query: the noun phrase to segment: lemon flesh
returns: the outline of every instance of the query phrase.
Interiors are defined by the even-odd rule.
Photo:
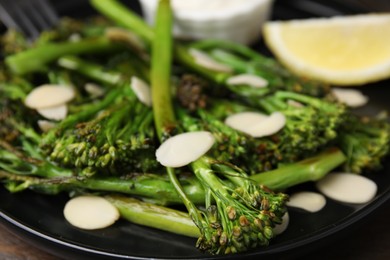
[[[312,78],[336,85],[360,85],[390,77],[390,13],[382,14],[369,14],[328,18],[315,18],[303,20],[277,21],[267,22],[263,29],[265,42],[277,58],[288,68],[299,75]]]

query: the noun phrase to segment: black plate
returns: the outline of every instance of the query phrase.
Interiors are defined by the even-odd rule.
[[[67,195],[57,196],[45,196],[30,192],[25,192],[18,194],[11,194],[1,187],[0,192],[0,218],[12,231],[41,248],[55,255],[62,257],[79,259],[83,258],[142,259],[149,258],[170,259],[209,259],[214,257],[200,253],[195,247],[195,239],[189,238],[135,225],[121,220],[113,226],[103,230],[93,231],[84,231],[73,227],[65,221],[62,212],[65,203],[68,199]],[[311,214],[292,209],[290,211],[290,225],[286,232],[273,240],[272,244],[268,247],[249,252],[239,256],[247,258],[266,256],[281,256],[291,258],[307,252],[307,246],[315,247],[315,245],[326,243],[357,225],[370,214],[390,199],[390,159],[384,163],[384,169],[380,172],[367,175],[378,184],[378,192],[374,200],[365,205],[351,205],[336,202],[328,199],[325,208],[317,213]],[[276,1],[273,14],[273,19],[288,19],[365,12],[360,6],[346,6],[344,1],[342,5],[337,1]],[[383,81],[360,88],[364,93],[370,97],[370,104],[358,112],[368,114],[375,114],[383,110],[390,110],[390,105],[387,99],[390,95],[389,81]],[[93,13],[85,1],[60,1],[55,5],[61,14],[77,16]],[[313,184],[307,184],[294,188],[308,190],[313,189]],[[138,4],[133,1],[128,1],[133,8],[139,10]],[[236,256],[224,256],[224,258],[232,258]]]

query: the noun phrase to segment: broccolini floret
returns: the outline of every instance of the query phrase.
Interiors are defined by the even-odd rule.
[[[382,168],[384,158],[388,155],[390,147],[390,124],[386,118],[380,118],[352,115],[354,114],[349,114],[347,118],[344,120],[338,133],[337,142],[347,158],[344,168],[347,172],[361,173],[365,171],[374,171]]]

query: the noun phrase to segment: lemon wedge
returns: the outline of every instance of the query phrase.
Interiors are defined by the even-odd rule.
[[[375,13],[369,14],[342,16],[327,18],[313,18],[301,20],[277,21],[268,21],[263,28],[264,41],[277,58],[289,69],[298,75],[319,80],[328,83],[341,86],[360,85],[388,78],[390,77],[390,13]]]

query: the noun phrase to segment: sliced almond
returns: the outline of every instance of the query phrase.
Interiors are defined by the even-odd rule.
[[[123,28],[115,27],[110,27],[105,30],[106,37],[107,36],[111,41],[118,42],[119,42],[127,44],[131,47],[139,51],[141,51],[145,50],[145,45],[143,41],[136,34],[131,31],[127,30]]]
[[[368,103],[369,98],[366,96],[360,91],[355,89],[337,88],[333,88],[332,91],[334,95],[337,99],[338,100],[343,103],[350,107],[359,107],[364,105]]]
[[[159,162],[163,165],[167,167],[181,167],[186,165],[196,160],[206,153],[212,147],[214,143],[214,139],[213,135],[209,132],[205,131],[198,131],[196,132],[189,132],[177,135],[170,138],[163,142],[160,146],[156,151],[156,157]]]
[[[68,38],[69,41],[72,42],[77,42],[81,40],[82,38],[82,36],[78,33],[72,33]]]
[[[279,112],[275,112],[268,116],[264,114],[256,112],[240,112],[230,116],[225,119],[225,124],[235,129],[243,132],[257,138],[272,135],[276,133],[281,130],[284,126],[286,122],[286,118],[283,114]]]
[[[282,223],[278,225],[274,225],[276,226],[273,228],[274,235],[279,235],[284,232],[287,228],[289,224],[289,215],[287,211],[283,216],[282,219]]]
[[[293,207],[300,208],[313,213],[319,211],[326,205],[326,201],[325,197],[321,194],[315,192],[301,191],[303,192],[298,192],[291,195],[288,202],[287,201],[287,206]]]
[[[104,228],[109,226],[116,222],[119,219],[120,215],[116,207],[112,205],[109,201],[101,197],[95,196],[86,195],[73,198],[66,203],[64,210],[64,215],[67,221],[74,226],[83,229],[91,230]]]
[[[105,91],[101,86],[95,83],[87,83],[84,85],[84,89],[93,97],[100,97],[104,95]]]
[[[227,79],[227,83],[230,85],[246,85],[250,86],[254,88],[263,88],[268,86],[268,81],[265,79],[259,76],[250,74],[239,74],[241,75],[236,75],[231,77]]]
[[[305,106],[301,103],[297,101],[289,99],[287,102],[288,105],[296,108],[301,108]]]
[[[261,122],[267,119],[267,115],[261,113],[255,112],[241,112],[239,113],[233,114],[229,116],[225,119],[225,124],[235,129],[240,131],[245,132],[255,124],[257,124],[257,122]]]
[[[62,120],[67,117],[68,109],[67,105],[60,105],[60,106],[44,108],[37,109],[37,112],[41,115],[47,119],[59,121],[60,120]]]
[[[132,78],[131,76],[131,87],[138,99],[144,104],[150,107],[152,104],[151,90],[149,86],[146,82],[141,79],[140,79],[137,77],[133,76]]]
[[[37,123],[39,127],[43,132],[47,132],[56,126],[56,123],[51,121],[45,120],[38,120]]]
[[[218,72],[225,72],[229,73],[232,72],[232,68],[224,64],[218,62],[212,58],[206,53],[202,51],[195,49],[191,48],[190,50],[189,48],[189,53],[193,58],[195,62],[195,63],[205,68]]]
[[[369,179],[361,175],[350,173],[330,173],[322,179],[316,183],[316,188],[326,196],[332,199],[343,202],[361,204],[366,203],[372,200],[375,196],[377,191],[377,187],[376,183]]]
[[[71,100],[75,97],[75,92],[71,87],[59,85],[52,85],[46,84],[48,85],[43,85],[36,88],[31,91],[27,96],[25,100],[25,106],[35,109],[54,107],[59,106],[65,104]]]

